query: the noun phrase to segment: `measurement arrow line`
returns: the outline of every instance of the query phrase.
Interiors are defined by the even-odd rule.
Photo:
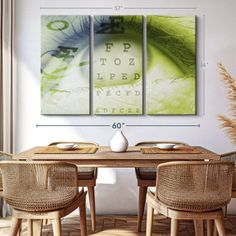
[[[75,125],[77,124],[73,125],[75,124],[68,125],[58,124],[54,125],[48,124],[36,124],[36,128],[41,127],[110,127],[110,125],[95,125],[97,124],[93,125]]]
[[[136,10],[134,9],[139,10],[137,9],[144,10],[154,9],[165,10],[173,10],[171,9],[180,10],[195,10],[198,8],[196,7],[125,7],[122,9],[129,9]]]
[[[80,9],[84,10],[83,9],[87,10],[88,8],[88,10],[91,9],[95,9],[110,10],[114,8],[110,7],[40,7],[40,9],[72,9],[70,10],[76,9]]]
[[[128,124],[125,126],[130,127],[200,127],[200,124],[182,124],[184,125],[178,124],[166,124],[160,125],[162,124],[158,125],[156,124],[146,125],[138,124],[132,125],[128,125]]]
[[[123,126],[132,127],[200,127],[200,124],[136,124],[132,125],[128,124],[122,124]],[[36,124],[36,128],[41,127],[110,127],[113,125],[108,125],[90,124],[81,125],[75,124]]]

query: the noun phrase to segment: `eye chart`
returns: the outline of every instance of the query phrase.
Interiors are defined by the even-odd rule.
[[[143,98],[143,64],[142,60],[143,44],[143,16],[94,16],[94,38],[93,83],[93,113],[97,115],[138,115],[143,114],[143,106],[142,102]]]

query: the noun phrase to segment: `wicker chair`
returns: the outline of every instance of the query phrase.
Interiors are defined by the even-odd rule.
[[[87,187],[88,189],[89,200],[90,206],[90,210],[92,227],[92,231],[95,232],[96,228],[96,217],[95,198],[95,190],[97,175],[97,168],[87,167],[77,167],[78,171],[78,186],[81,187]],[[50,143],[49,146],[53,146],[62,143],[74,143],[79,145],[80,146],[100,146],[96,143],[92,142],[52,142],[54,143]]]
[[[225,153],[221,155],[221,160],[224,161],[231,161],[235,163],[235,167],[233,177],[232,192],[232,198],[236,198],[236,150],[235,152]]]
[[[13,155],[13,154],[8,153],[0,151],[0,161],[2,161],[11,160]],[[0,197],[1,197],[3,189],[2,185],[2,181],[1,170],[0,173]]]
[[[156,168],[154,167],[152,168],[135,168],[135,171],[137,180],[137,184],[139,188],[139,198],[138,217],[138,225],[137,227],[139,232],[141,232],[142,228],[142,222],[145,206],[147,189],[148,187],[152,187],[156,186]],[[189,145],[187,144],[182,142],[170,141],[146,141],[144,142],[140,142],[135,145],[136,146],[155,146],[156,144],[163,143],[174,143],[177,145]]]
[[[178,236],[178,220],[193,220],[195,221],[204,220],[211,221],[213,218],[220,236],[226,236],[223,221],[223,212],[222,208],[231,200],[232,180],[234,168],[234,164],[231,162],[202,162],[204,161],[195,162],[191,161],[187,162],[181,161],[183,162],[173,162],[160,164],[157,169],[157,178],[156,193],[154,194],[149,190],[147,194],[147,221],[146,236],[150,236],[152,229],[153,209],[164,215],[171,218],[171,236]]]
[[[2,180],[1,169],[0,172],[0,217],[2,217],[6,214],[3,213],[5,212],[4,209],[3,210],[5,204],[4,201],[3,196],[2,198],[3,192]],[[0,164],[1,162],[2,161],[11,160],[13,155],[12,154],[0,151]]]
[[[36,161],[32,162],[27,162],[5,161],[0,163],[0,167],[3,179],[3,196],[8,204],[12,206],[13,210],[13,221],[11,231],[9,235],[13,236],[17,235],[22,219],[28,219],[28,235],[36,236],[41,235],[42,219],[52,219],[54,236],[61,236],[61,224],[60,219],[80,207],[80,225],[81,235],[85,236],[87,235],[86,222],[86,213],[85,202],[86,192],[82,191],[78,192],[77,179],[77,167],[72,164],[60,162],[53,162],[49,161],[43,162]]]

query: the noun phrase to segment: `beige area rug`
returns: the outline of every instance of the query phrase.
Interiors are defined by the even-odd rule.
[[[92,234],[91,230],[91,226],[90,219],[87,220],[88,231],[88,235],[101,236],[145,236],[145,232],[139,233],[136,231],[137,223],[136,224],[137,218],[136,216],[97,216],[97,228],[96,232]],[[80,236],[79,222],[79,218],[72,214],[62,220],[62,236]],[[160,216],[155,216],[154,223],[153,232],[153,236],[170,236],[170,220],[164,217]],[[179,236],[194,236],[194,230],[192,222],[188,221],[181,221],[180,225]],[[225,222],[225,226],[227,230],[227,236],[236,236],[236,216],[228,216]],[[9,236],[9,228],[11,223],[9,218],[4,219],[0,219],[0,236]],[[43,226],[43,236],[53,236],[51,223]],[[26,223],[23,226],[22,236],[27,235]],[[143,228],[145,231],[145,222],[143,222]]]

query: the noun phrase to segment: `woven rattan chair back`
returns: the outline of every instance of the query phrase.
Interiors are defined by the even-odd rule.
[[[78,165],[78,184],[81,188],[81,186],[89,188],[88,189],[89,197],[90,209],[92,225],[92,231],[94,232],[96,229],[96,218],[95,199],[95,190],[97,175],[97,168],[89,167],[79,167]],[[86,141],[85,142],[77,141],[79,142],[70,141],[72,142],[65,141],[67,142],[62,141],[58,141],[56,142],[50,143],[49,146],[54,146],[61,143],[72,143],[77,144],[80,146],[78,147],[89,146],[93,146],[98,147],[99,145],[98,143]]]
[[[2,173],[3,181],[3,196],[7,202],[13,207],[13,215],[11,231],[8,235],[17,236],[21,226],[22,219],[28,219],[28,236],[41,235],[42,219],[48,219],[52,220],[53,230],[53,235],[57,236],[61,236],[61,218],[69,214],[78,208],[80,209],[80,226],[81,236],[87,236],[86,221],[86,214],[85,201],[86,193],[83,189],[78,193],[77,174],[77,169],[76,165],[61,162],[43,161],[26,162],[6,161],[0,162],[0,169]]]
[[[196,235],[203,235],[203,220],[207,220],[207,235],[212,235],[211,220],[214,220],[219,236],[226,236],[223,220],[224,217],[222,208],[230,201],[231,197],[232,181],[234,166],[233,162],[207,161],[209,162],[199,161],[183,161],[160,164],[157,169],[157,179],[156,192],[155,196],[149,189],[147,195],[147,204],[148,206],[147,215],[146,236],[151,236],[152,232],[153,210],[155,209],[160,213],[171,218],[171,236],[178,236],[179,220],[194,220],[195,231]]]
[[[233,176],[232,191],[232,198],[236,198],[236,151],[233,152],[225,153],[221,155],[221,160],[224,161],[232,161],[235,165],[234,173]]]
[[[135,168],[135,171],[137,180],[137,184],[139,188],[139,200],[138,217],[138,221],[137,228],[139,232],[142,230],[142,222],[144,211],[146,199],[147,188],[150,187],[154,187],[156,184],[156,168],[154,167],[143,167],[141,168]],[[188,146],[188,144],[182,142],[176,141],[144,141],[136,144],[135,146],[144,147],[149,147],[157,145],[155,144],[166,143],[174,143],[178,146]]]
[[[226,205],[231,199],[232,181],[234,166],[234,164],[227,162],[172,162],[159,165],[157,172],[157,181],[156,196],[160,201],[173,209],[180,210],[201,212],[208,211],[220,208]]]
[[[0,151],[0,161],[2,161],[11,160],[13,155],[13,154],[8,153]],[[1,193],[3,189],[2,183],[2,179],[1,170],[0,171],[0,195],[1,197]]]
[[[77,169],[75,165],[67,163],[57,162],[17,162],[13,161],[9,162],[0,162],[0,168],[2,173],[3,183],[3,195],[7,203],[14,207],[13,208],[31,212],[48,211],[58,209],[68,205],[76,196],[78,191],[77,182]]]

